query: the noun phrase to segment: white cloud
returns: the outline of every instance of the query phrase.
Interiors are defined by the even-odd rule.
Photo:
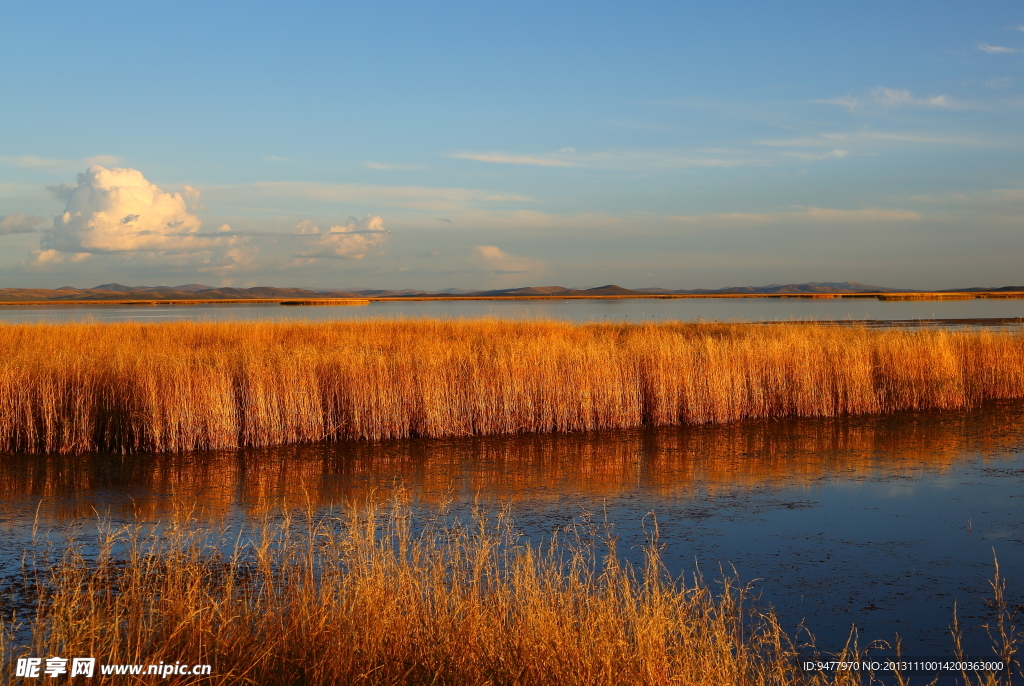
[[[1013,54],[1021,51],[1020,49],[1001,46],[997,46],[984,43],[978,44],[978,50],[982,51],[989,54]]]
[[[496,246],[488,245],[481,245],[474,248],[474,254],[485,266],[491,273],[502,274],[513,274],[545,271],[545,266],[543,262],[535,259],[508,254]]]
[[[184,197],[178,193],[167,193],[145,179],[141,172],[133,169],[115,168],[110,169],[94,164],[83,174],[79,174],[77,186],[69,191],[65,211],[54,219],[52,228],[44,231],[40,249],[71,253],[100,253],[150,251],[173,252],[193,252],[210,248],[210,241],[191,235],[199,231],[201,224],[198,218],[188,210]]]
[[[306,219],[283,231],[272,226],[262,231],[237,230],[227,223],[206,232],[194,210],[200,198],[199,190],[185,185],[184,192],[166,192],[147,180],[139,170],[93,166],[78,176],[77,186],[50,186],[51,193],[65,199],[65,209],[42,234],[39,250],[33,252],[19,265],[22,271],[61,271],[74,264],[88,262],[95,269],[158,269],[163,271],[221,275],[265,273],[318,264],[321,258],[362,259],[388,239],[381,216],[367,214],[361,219],[350,217],[347,222],[330,224],[324,229]],[[0,233],[31,230],[43,220],[19,213],[0,219]]]
[[[371,249],[377,248],[386,241],[388,232],[384,230],[382,217],[367,214],[361,219],[350,217],[347,223],[340,225],[335,225],[324,231],[307,220],[295,225],[300,235],[306,237],[301,241],[299,249],[294,253],[295,257],[311,259],[316,258],[334,258],[363,259]]]
[[[17,212],[12,214],[0,217],[0,235],[7,235],[34,232],[40,226],[46,222],[45,218],[20,212]]]

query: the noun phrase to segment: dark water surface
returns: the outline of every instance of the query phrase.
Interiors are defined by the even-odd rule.
[[[872,298],[811,299],[805,298],[739,298],[735,299],[633,299],[611,300],[409,301],[374,302],[361,306],[283,307],[277,304],[155,305],[34,305],[0,306],[0,322],[123,321],[222,320],[331,320],[379,317],[412,317],[457,318],[463,317],[548,318],[576,321],[619,320],[623,321],[706,320],[735,321],[847,320],[988,319],[1024,317],[1024,299],[984,299],[937,301],[882,301]]]
[[[87,534],[98,512],[119,521],[166,519],[175,508],[194,508],[200,518],[244,520],[281,503],[325,509],[351,499],[386,498],[397,483],[408,487],[416,508],[427,510],[451,498],[455,514],[463,517],[475,501],[495,510],[509,504],[518,527],[536,541],[589,512],[614,523],[621,553],[638,560],[655,514],[668,564],[676,574],[701,570],[707,580],[733,569],[775,607],[793,637],[802,621],[825,650],[838,650],[855,624],[862,644],[901,635],[906,656],[952,656],[949,630],[956,601],[972,657],[991,658],[990,643],[981,626],[993,616],[986,602],[996,552],[1012,604],[1024,603],[1024,403],[1004,403],[969,412],[932,412],[883,417],[762,421],[714,427],[682,427],[580,434],[323,444],[285,448],[177,455],[0,456],[0,567],[7,574],[17,567],[34,529],[59,530],[77,518]]]

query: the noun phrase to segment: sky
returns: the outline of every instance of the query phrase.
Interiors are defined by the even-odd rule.
[[[910,289],[1024,284],[1024,5],[1018,2],[542,2],[282,3],[4,3],[0,17],[0,287],[86,287],[113,281],[129,285],[297,286],[319,288],[500,288],[535,285],[699,288],[847,280]]]

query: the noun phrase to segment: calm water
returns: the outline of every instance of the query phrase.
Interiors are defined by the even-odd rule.
[[[970,412],[912,414],[886,417],[752,422],[720,427],[689,427],[582,434],[331,444],[171,456],[4,456],[0,482],[0,567],[7,574],[17,567],[35,521],[42,531],[58,531],[78,519],[88,537],[97,512],[123,522],[165,518],[174,508],[198,506],[199,517],[245,521],[270,504],[312,502],[322,510],[354,498],[383,498],[398,483],[410,489],[416,509],[429,510],[452,497],[455,516],[466,516],[474,500],[494,509],[509,504],[519,528],[536,541],[591,512],[614,523],[623,553],[637,560],[655,514],[672,572],[690,574],[699,568],[709,580],[732,568],[778,610],[792,636],[802,621],[825,650],[838,650],[854,625],[862,643],[902,636],[905,656],[951,656],[948,628],[956,601],[972,657],[990,657],[989,642],[980,626],[992,616],[985,602],[996,553],[1015,605],[1024,601],[1024,403],[1008,403]]]
[[[841,299],[745,299],[672,299],[501,301],[420,301],[375,302],[362,306],[284,307],[276,304],[170,305],[0,306],[0,321],[17,322],[52,321],[164,321],[186,319],[202,320],[303,319],[355,319],[373,317],[458,317],[551,318],[578,321],[622,320],[628,321],[663,320],[779,321],[798,320],[894,320],[1002,318],[1024,317],[1024,299],[984,299],[960,301],[881,301],[869,298]]]

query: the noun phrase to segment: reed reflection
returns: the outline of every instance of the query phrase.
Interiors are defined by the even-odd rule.
[[[252,516],[284,506],[321,509],[353,500],[387,499],[396,484],[409,488],[414,499],[427,503],[474,500],[505,502],[555,501],[566,496],[600,499],[642,490],[653,499],[682,498],[762,486],[811,487],[822,480],[947,471],[958,462],[980,456],[991,460],[1018,448],[1024,402],[999,403],[971,412],[931,412],[869,417],[748,422],[728,425],[582,433],[354,443],[348,442],[217,452],[154,455],[2,456],[0,510],[9,524],[37,516],[45,522],[94,517],[97,513],[120,517],[163,518],[174,513],[213,519],[235,515]]]

